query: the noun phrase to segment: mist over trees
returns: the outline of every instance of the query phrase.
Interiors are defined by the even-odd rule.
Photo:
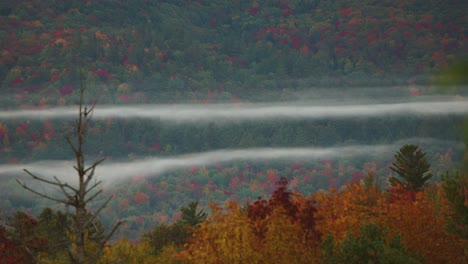
[[[80,106],[78,124],[68,117],[50,118],[26,116],[0,119],[0,263],[47,263],[92,262],[84,255],[93,255],[95,263],[214,263],[237,262],[270,263],[360,263],[364,262],[415,263],[466,263],[468,243],[466,124],[466,14],[463,1],[319,1],[285,0],[147,1],[93,0],[75,1],[16,0],[0,2],[0,108],[2,114],[23,110],[35,112]],[[287,105],[300,112],[299,104],[337,107],[343,105],[418,103],[425,103],[428,115],[412,107],[411,113],[392,112],[370,115],[318,117],[279,115],[275,118],[172,121],[162,118],[91,118],[101,105],[122,106],[122,115],[130,114],[131,109],[123,106],[161,105],[172,106],[194,105],[207,111],[226,106],[241,110],[249,105]],[[179,164],[217,153],[263,149],[271,152],[293,148],[311,149],[324,154],[261,159],[241,158],[171,167],[167,160]],[[129,173],[121,163],[135,164],[143,160],[157,161],[169,168],[162,173],[146,174],[137,168]],[[76,158],[74,175],[83,180],[77,187],[57,175],[70,156]],[[100,166],[108,162],[128,175],[117,181],[117,176],[101,178]],[[439,102],[458,103],[461,111],[444,114],[437,106]],[[82,84],[87,86],[85,97],[92,107],[83,109]],[[76,133],[78,142],[64,141],[62,136]]]

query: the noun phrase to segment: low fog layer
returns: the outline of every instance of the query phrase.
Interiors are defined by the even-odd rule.
[[[462,114],[468,113],[468,100],[459,100],[457,101],[438,101],[370,104],[351,104],[337,103],[326,105],[317,105],[317,103],[302,103],[274,104],[223,104],[201,105],[137,105],[111,106],[97,105],[93,114],[93,119],[119,118],[126,119],[140,118],[176,122],[223,122],[249,120],[262,120],[280,118],[338,118],[361,117],[375,117],[393,115],[422,115],[426,116],[435,115]],[[29,119],[72,118],[77,116],[77,107],[72,107],[35,110],[22,110],[0,111],[0,119]]]
[[[415,144],[429,144],[435,146],[442,146],[454,148],[456,150],[462,150],[464,147],[462,143],[450,141],[445,141],[427,138],[417,138],[413,139],[400,140],[388,145],[358,145],[338,147],[322,148],[257,148],[249,149],[221,150],[162,158],[152,157],[130,161],[118,162],[107,161],[98,166],[96,170],[96,174],[99,180],[103,180],[107,186],[122,180],[129,179],[134,176],[156,177],[164,173],[180,169],[184,169],[194,166],[209,166],[239,160],[257,161],[274,160],[312,160],[332,158],[350,158],[364,155],[385,157],[389,159],[393,159],[393,154],[404,144],[412,143]],[[21,170],[26,169],[40,176],[53,178],[51,177],[55,176],[73,183],[76,179],[76,173],[72,167],[74,162],[68,161],[42,161],[26,164],[0,165],[0,175],[12,175],[25,179],[29,179],[29,176]]]

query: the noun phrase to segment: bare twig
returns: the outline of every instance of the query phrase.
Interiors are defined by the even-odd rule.
[[[47,199],[60,203],[70,205],[72,205],[69,201],[63,200],[49,196],[43,193],[38,192],[31,188],[26,185],[25,183],[20,181],[21,180],[16,179],[17,182],[25,189],[35,194]]]

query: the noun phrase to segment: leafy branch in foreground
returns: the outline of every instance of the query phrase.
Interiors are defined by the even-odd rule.
[[[117,222],[106,236],[92,237],[93,233],[97,234],[101,232],[91,232],[95,227],[93,224],[99,214],[107,205],[112,197],[108,197],[93,213],[89,213],[88,204],[93,201],[102,193],[102,189],[98,189],[103,181],[95,181],[95,168],[105,160],[99,159],[95,161],[89,166],[85,166],[85,159],[83,147],[88,127],[95,106],[88,108],[84,106],[83,97],[85,87],[83,83],[81,69],[80,71],[80,88],[79,111],[75,126],[76,134],[74,139],[68,136],[64,137],[73,151],[76,164],[73,167],[77,173],[78,179],[78,186],[73,186],[65,182],[54,176],[52,180],[41,177],[25,169],[24,170],[32,179],[50,186],[61,190],[62,197],[55,197],[49,193],[38,191],[17,178],[17,182],[25,189],[43,198],[74,208],[75,213],[72,220],[71,233],[70,235],[71,243],[68,249],[69,260],[73,263],[96,263],[105,245],[117,229],[122,224],[121,220]],[[90,246],[86,246],[92,242],[97,246],[92,250],[86,250]]]

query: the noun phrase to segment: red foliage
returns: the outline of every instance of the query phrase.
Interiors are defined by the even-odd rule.
[[[369,33],[367,37],[367,41],[370,45],[371,44],[377,41],[378,40],[378,36],[376,34],[370,33]]]
[[[175,222],[179,219],[181,218],[182,214],[181,212],[177,212],[175,213],[174,213],[172,217],[172,221]]]
[[[71,84],[66,85],[62,86],[59,90],[61,95],[67,95],[72,93],[73,91],[73,85]]]
[[[277,183],[277,188],[268,201],[260,197],[252,204],[248,207],[248,217],[254,221],[265,219],[271,212],[277,208],[281,208],[285,211],[286,215],[299,224],[307,231],[309,237],[315,240],[319,236],[319,232],[315,229],[316,225],[314,215],[317,210],[313,201],[309,199],[302,199],[298,201],[293,200],[293,193],[287,190],[288,182],[286,178],[282,177]]]
[[[292,166],[292,169],[295,170],[301,170],[302,168],[302,166],[300,162],[296,161],[295,161]]]
[[[90,22],[96,25],[100,23],[101,22],[97,16],[96,16],[92,13],[88,14],[86,17],[86,21]]]
[[[124,199],[120,201],[119,204],[119,208],[121,209],[125,208],[129,206],[129,202],[128,199]]]
[[[147,150],[150,151],[154,151],[158,152],[162,151],[162,148],[160,143],[155,143],[149,147],[148,148]]]
[[[217,22],[215,17],[212,17],[209,22],[212,27],[215,27],[216,26],[216,22]]]
[[[410,94],[410,96],[419,96],[420,92],[419,94],[419,89],[415,87],[411,87],[409,88]]]
[[[110,74],[108,70],[102,69],[98,69],[96,72],[96,74],[102,78],[104,78],[108,80],[112,80],[113,78],[111,74]]]
[[[276,184],[274,183],[278,182],[279,178],[276,171],[271,169],[268,169],[267,172],[267,178],[269,183],[272,184]]]
[[[241,182],[238,177],[232,177],[230,180],[229,187],[232,189],[236,189],[240,186]]]
[[[0,127],[0,136],[3,136],[1,137],[5,136],[9,135],[8,134],[7,130],[3,127],[1,125]]]
[[[341,25],[341,22],[339,21],[338,20],[335,24],[335,30],[338,30],[340,25]]]
[[[343,16],[347,16],[349,15],[353,12],[352,8],[344,8],[346,9],[342,9],[340,10],[340,14]]]
[[[121,60],[123,64],[126,64],[128,62],[129,58],[129,56],[128,55],[124,55]]]
[[[353,173],[352,178],[352,182],[357,183],[363,178],[365,177],[365,174],[362,172],[358,170],[357,170]]]
[[[28,124],[26,123],[24,123],[22,124],[18,126],[17,126],[16,130],[16,134],[20,134],[25,133],[28,127]]]
[[[51,34],[54,38],[61,38],[63,36],[63,32],[60,30],[58,30],[54,32]]]
[[[253,7],[249,9],[248,12],[249,14],[254,16],[257,15],[260,10],[260,9],[256,7]]]
[[[291,15],[293,14],[293,10],[292,9],[288,7],[289,8],[284,9],[282,15],[285,16]]]
[[[55,130],[53,125],[51,121],[49,120],[47,121],[45,121],[44,124],[43,136],[45,140],[50,140],[55,134]]]
[[[13,241],[11,241],[8,237],[6,229],[2,226],[0,226],[0,257],[1,263],[8,264],[24,263],[24,259],[23,257],[20,253],[19,255],[20,247],[18,244]]]
[[[16,85],[20,85],[24,83],[24,80],[21,78],[20,77],[16,77],[16,78],[11,81],[10,80],[10,85],[14,86]]]
[[[126,103],[130,103],[131,101],[131,96],[123,94],[118,97],[121,102]]]
[[[142,225],[144,223],[144,219],[140,216],[136,216],[135,219],[135,223],[139,225]]]
[[[193,176],[198,170],[196,166],[191,166],[189,169],[189,171]]]
[[[135,194],[134,199],[134,201],[137,203],[142,205],[143,204],[147,203],[149,200],[148,196],[144,193],[139,191]]]
[[[347,30],[342,30],[344,31],[339,32],[339,36],[343,37],[346,36],[351,35],[351,31]]]
[[[298,50],[299,48],[300,50],[301,44],[301,38],[299,37],[291,37],[290,40],[294,48]]]

